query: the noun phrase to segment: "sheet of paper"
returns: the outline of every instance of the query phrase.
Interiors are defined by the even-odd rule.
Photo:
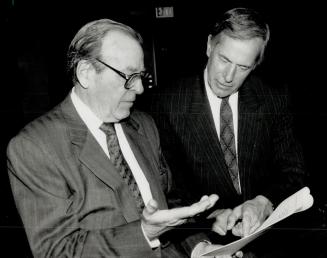
[[[217,245],[210,245],[209,250],[202,254],[201,253],[201,257],[228,254],[232,254],[236,252],[253,240],[267,231],[271,226],[295,213],[305,210],[309,208],[313,205],[313,198],[310,194],[310,191],[308,187],[305,187],[300,190],[282,201],[274,211],[262,225],[253,233],[245,237],[223,246]]]

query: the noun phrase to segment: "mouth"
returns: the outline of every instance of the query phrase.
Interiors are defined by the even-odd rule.
[[[217,80],[217,84],[219,87],[220,88],[223,90],[229,90],[234,86],[232,85],[227,85],[218,81]]]

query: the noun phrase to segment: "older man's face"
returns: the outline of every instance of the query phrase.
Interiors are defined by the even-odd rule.
[[[132,107],[137,95],[142,93],[144,89],[141,80],[139,79],[134,82],[131,89],[127,90],[124,87],[126,80],[110,69],[104,66],[103,72],[97,73],[93,76],[92,85],[89,89],[90,102],[91,109],[97,114],[99,118],[106,122],[117,122],[129,116],[131,107]],[[101,60],[118,70],[128,75],[139,72],[144,71],[144,56],[142,48],[136,40],[119,31],[114,31],[106,36],[103,42],[101,57]]]

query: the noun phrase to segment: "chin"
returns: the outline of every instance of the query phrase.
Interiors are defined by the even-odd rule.
[[[119,121],[120,121],[129,117],[130,115],[130,110],[124,110],[126,111],[121,111],[115,114],[115,118]]]
[[[215,92],[215,95],[220,98],[223,98],[228,96],[231,95],[231,92],[227,91],[219,90]]]

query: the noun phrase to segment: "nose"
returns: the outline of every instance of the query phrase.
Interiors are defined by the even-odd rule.
[[[132,88],[134,92],[135,90],[136,94],[142,94],[144,91],[144,89],[141,78],[138,78],[137,81],[136,79]]]
[[[230,82],[232,82],[235,76],[236,70],[237,69],[236,65],[232,64],[230,64],[225,68],[224,75],[225,81],[229,83]]]

